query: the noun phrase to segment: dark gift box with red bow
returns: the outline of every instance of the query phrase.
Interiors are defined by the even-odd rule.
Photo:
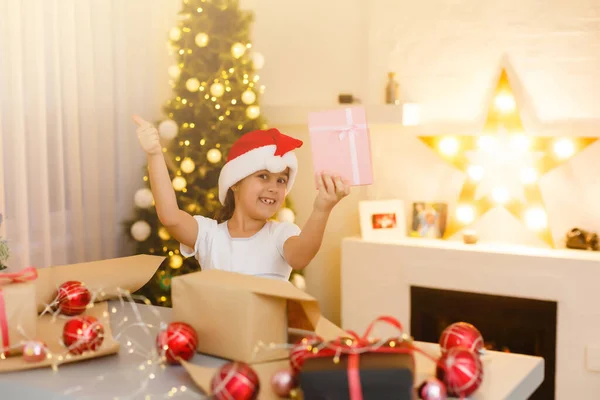
[[[414,399],[415,366],[412,346],[407,336],[403,334],[401,325],[392,317],[381,317],[374,321],[362,338],[351,332],[352,338],[341,338],[328,342],[320,341],[316,338],[305,340],[305,353],[300,356],[298,379],[305,400],[384,400],[388,399],[401,400],[410,400]],[[378,322],[384,322],[397,328],[402,333],[396,338],[381,340],[368,339],[373,325]]]
[[[358,369],[354,372],[349,365],[349,356],[340,356],[340,362],[336,364],[329,358],[314,358],[306,360],[299,377],[300,385],[305,399],[316,400],[343,400],[347,399],[380,400],[392,399],[397,400],[413,400],[414,370],[414,364],[411,356],[407,354],[389,354],[368,353],[360,355]],[[353,386],[352,374],[356,375]]]

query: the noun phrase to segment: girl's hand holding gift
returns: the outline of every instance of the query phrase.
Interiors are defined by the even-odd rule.
[[[338,176],[332,177],[330,174],[322,173],[317,176],[318,188],[318,193],[314,203],[314,210],[322,212],[330,212],[340,200],[349,195],[351,186],[348,181],[343,180]]]

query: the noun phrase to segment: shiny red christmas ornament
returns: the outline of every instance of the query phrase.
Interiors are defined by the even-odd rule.
[[[454,347],[465,347],[479,354],[483,350],[484,342],[483,337],[476,327],[469,323],[465,322],[457,322],[447,327],[441,334],[439,343],[442,353],[443,353]]]
[[[100,322],[95,317],[89,316],[78,316],[66,322],[63,329],[63,343],[68,348],[70,353],[78,355],[86,351],[94,351],[100,347],[103,342],[104,336],[104,329]]]
[[[256,373],[248,364],[241,362],[231,362],[222,366],[213,377],[211,384],[212,397],[217,400],[256,400],[260,390],[260,384],[259,379]]]
[[[294,375],[293,371],[290,369],[284,369],[275,373],[272,378],[271,383],[273,392],[280,398],[289,398],[291,390],[297,385]]]
[[[70,316],[78,315],[84,312],[91,300],[91,295],[88,289],[79,281],[67,281],[58,288],[57,300],[59,309],[62,314]]]
[[[198,343],[198,337],[196,331],[188,324],[181,322],[173,322],[168,325],[166,329],[160,331],[157,336],[156,340],[156,344],[159,354],[164,355],[168,364],[179,364],[178,358],[188,361],[194,356]]]
[[[31,340],[24,343],[22,350],[22,356],[25,362],[39,362],[45,360],[48,352],[47,347],[43,342],[35,340]]]
[[[311,337],[306,337],[297,342],[292,348],[290,352],[290,365],[294,374],[300,371],[302,367],[304,360],[305,356],[312,351],[313,347],[314,346],[319,344],[323,341],[321,339],[315,336],[309,336]]]
[[[418,398],[425,400],[447,400],[447,392],[446,387],[444,383],[438,379],[434,377],[430,377],[419,386],[418,391]]]
[[[437,378],[444,382],[449,396],[467,397],[474,393],[480,386],[483,378],[483,366],[478,354],[466,348],[458,347],[454,347],[443,354],[439,361],[443,368],[438,366],[436,372]]]

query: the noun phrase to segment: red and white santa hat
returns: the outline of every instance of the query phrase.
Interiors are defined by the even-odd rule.
[[[291,190],[297,173],[298,165],[294,150],[302,146],[302,141],[281,133],[278,129],[273,128],[266,130],[257,130],[249,132],[243,135],[234,143],[229,151],[227,161],[220,173],[219,180],[219,201],[224,204],[227,193],[230,187],[251,174],[263,170],[267,170],[273,173],[281,172],[289,167],[289,176],[287,184],[287,192]]]

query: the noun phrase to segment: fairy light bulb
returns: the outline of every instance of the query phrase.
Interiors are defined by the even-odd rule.
[[[256,94],[251,89],[247,89],[242,93],[241,98],[242,102],[247,105],[249,105],[253,104],[256,100]]]
[[[195,43],[198,47],[203,48],[207,46],[209,42],[209,35],[203,32],[199,32],[195,37]]]
[[[180,255],[176,254],[170,257],[170,261],[169,264],[171,268],[175,269],[179,269],[183,264],[183,259]]]
[[[525,221],[528,228],[535,231],[540,230],[547,228],[547,215],[545,211],[541,208],[537,207],[529,208],[525,213]]]
[[[520,175],[522,183],[527,184],[531,184],[537,181],[538,177],[538,174],[535,168],[531,167],[528,167],[521,170]]]
[[[221,97],[224,93],[225,89],[223,84],[218,82],[211,84],[210,91],[211,95],[215,97],[214,102],[216,98]]]
[[[475,217],[475,211],[473,207],[468,205],[462,205],[457,208],[456,213],[456,217],[458,221],[464,224],[470,224],[474,221]]]
[[[173,179],[172,184],[173,188],[177,191],[182,191],[187,186],[187,182],[185,178],[181,176],[178,176]]]
[[[259,107],[255,105],[250,105],[252,106],[247,107],[246,112],[246,116],[251,119],[255,119],[259,117],[260,115],[260,109]]]
[[[553,148],[555,155],[561,159],[565,159],[571,157],[575,152],[575,146],[572,140],[564,138],[566,139],[561,139],[555,142]]]
[[[513,149],[522,152],[528,151],[531,145],[531,139],[528,137],[522,134],[515,134],[510,140],[510,144]]]
[[[516,103],[513,95],[510,93],[504,92],[506,93],[499,93],[495,98],[494,103],[497,110],[503,113],[508,113],[514,111],[516,107]]]
[[[477,143],[478,148],[485,151],[489,151],[493,149],[495,144],[495,138],[489,135],[483,135],[478,138]]]
[[[468,167],[467,172],[471,179],[476,182],[481,181],[484,175],[484,169],[482,166],[476,165],[472,165]]]
[[[459,148],[459,144],[457,139],[452,137],[445,137],[440,141],[439,145],[439,149],[442,153],[443,154],[447,156],[452,156],[456,154]]]
[[[195,78],[191,78],[186,81],[186,87],[188,91],[193,92],[197,92],[200,86],[200,82],[197,78],[193,77]]]
[[[509,193],[507,189],[503,187],[497,187],[493,189],[492,193],[492,197],[496,203],[501,204],[505,204],[509,199]]]
[[[215,164],[222,160],[222,155],[219,149],[213,148],[207,152],[207,159],[210,163]]]
[[[195,168],[195,164],[193,160],[191,158],[187,157],[181,162],[181,163],[180,167],[183,172],[188,174],[193,172]]]
[[[231,49],[231,53],[233,57],[237,59],[243,56],[246,50],[246,46],[245,46],[241,43],[237,42],[232,45]]]

